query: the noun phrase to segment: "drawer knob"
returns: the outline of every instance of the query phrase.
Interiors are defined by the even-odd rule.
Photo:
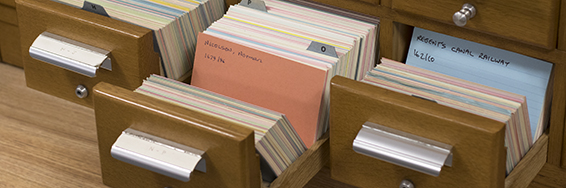
[[[453,21],[456,25],[461,27],[465,26],[468,20],[472,18],[476,15],[476,8],[472,5],[468,3],[467,3],[463,5],[461,10],[457,11],[453,16]]]
[[[402,180],[400,185],[399,188],[415,188],[414,184],[409,180],[405,179],[406,180]]]
[[[76,88],[75,92],[76,96],[82,99],[87,97],[88,95],[88,89],[83,85],[78,85]]]

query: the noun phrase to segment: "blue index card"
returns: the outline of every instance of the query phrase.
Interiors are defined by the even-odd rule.
[[[412,38],[406,62],[406,64],[462,79],[525,96],[527,100],[528,110],[533,141],[539,137],[535,133],[545,102],[545,96],[553,64],[544,61],[508,51],[461,39],[415,27]]]

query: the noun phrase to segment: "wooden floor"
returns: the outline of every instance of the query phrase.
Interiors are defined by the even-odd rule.
[[[23,70],[0,62],[0,187],[104,187],[100,174],[100,165],[97,144],[95,121],[93,110],[34,90],[26,87]],[[546,164],[529,187],[566,187],[566,170]],[[350,186],[330,179],[330,170],[326,166],[304,187],[311,188],[349,188]]]
[[[57,187],[61,186],[70,187],[103,187],[100,171],[94,114],[93,110],[88,108],[53,97],[26,87],[23,70],[4,64],[0,64],[0,187]]]

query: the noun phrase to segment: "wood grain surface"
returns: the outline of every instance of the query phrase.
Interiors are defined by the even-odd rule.
[[[478,15],[465,27],[458,27],[449,21],[450,16],[463,2],[449,1],[439,4],[437,0],[415,1],[379,0],[353,0],[349,1],[329,0],[313,0],[315,1],[382,18],[380,41],[381,52],[380,56],[400,60],[404,57],[397,55],[404,51],[403,46],[407,46],[406,39],[401,31],[405,31],[399,25],[414,26],[518,53],[554,63],[554,69],[556,73],[551,110],[548,157],[548,162],[566,168],[566,144],[564,124],[564,116],[566,112],[566,85],[562,84],[566,81],[566,66],[564,61],[566,57],[563,42],[558,42],[560,47],[556,50],[558,34],[558,41],[564,41],[564,19],[557,19],[565,14],[558,12],[562,2],[555,0],[541,2],[521,1],[471,1],[478,7]],[[98,40],[100,36],[106,36],[102,30],[101,34],[83,29],[87,27],[70,27],[58,22],[48,23],[46,16],[36,16],[43,6],[53,6],[55,10],[61,10],[52,16],[57,17],[73,11],[45,0],[30,1],[26,0],[18,0],[21,2],[31,4],[39,2],[38,6],[30,6],[24,9],[20,8],[18,12],[27,11],[31,13],[19,16],[34,22],[34,27],[24,27],[22,36],[23,50],[27,50],[33,38],[47,28],[52,32],[59,32],[70,38],[91,41],[95,44],[103,43]],[[80,76],[43,63],[25,70],[36,71],[28,79],[28,85],[46,92],[89,106],[91,102],[90,98],[80,99],[74,96],[73,89],[79,84],[83,84],[90,88],[99,80],[85,80]],[[123,87],[130,88],[139,85],[141,78],[135,78],[127,82],[124,70],[129,70],[133,67],[126,67],[112,71],[120,73],[108,79]],[[100,23],[96,21],[113,22],[96,15],[83,15],[71,16],[86,20],[94,19],[93,23]],[[100,44],[104,49],[111,49],[113,44]],[[85,39],[82,33],[94,33],[91,38]],[[235,4],[237,0],[227,0],[227,4]],[[148,46],[150,42],[146,39],[141,46]],[[61,84],[50,84],[56,82],[65,83],[66,87],[60,87]],[[31,58],[24,54],[24,63]],[[56,78],[55,81],[45,82],[48,78]],[[124,24],[114,23],[110,28]],[[125,59],[137,58],[136,55]],[[45,70],[50,70],[48,74],[44,74]],[[29,21],[18,20],[24,23]]]
[[[0,21],[0,50],[1,58],[2,62],[5,62],[19,67],[23,67],[22,55],[19,47],[20,45],[20,37],[19,28],[16,23],[16,25],[11,24],[6,22]],[[13,9],[15,14],[15,8],[8,8]],[[6,10],[0,10],[1,13]],[[4,7],[1,4],[0,7]]]
[[[0,4],[6,5],[10,7],[14,7],[16,6],[15,1],[16,0],[0,0]]]
[[[301,187],[308,183],[317,173],[329,160],[329,135],[325,134],[316,142],[294,162],[273,182],[271,183],[270,187],[280,188],[293,187]],[[315,170],[304,170],[306,169],[317,169]]]
[[[75,88],[80,84],[85,86],[90,92],[95,84],[102,81],[132,90],[141,85],[142,81],[152,73],[159,74],[159,55],[154,51],[153,42],[153,31],[124,22],[49,0],[17,0],[17,10],[20,33],[22,57],[25,69],[27,85],[32,88],[87,106],[92,107],[92,99],[91,95],[81,99],[75,96]],[[91,78],[33,58],[29,54],[29,48],[38,36],[45,31],[76,41],[91,45],[109,51],[112,64],[112,70],[100,69],[96,71],[96,77]]]
[[[0,63],[0,139],[0,187],[53,187],[57,186],[68,187],[103,187],[100,171],[94,114],[93,110],[40,92],[26,87],[23,70],[12,66]]]
[[[24,73],[22,69],[6,64],[0,63],[0,139],[0,181],[0,187],[107,187],[102,182],[94,110],[29,88],[25,84]],[[329,169],[326,167],[316,174],[302,174],[298,177],[291,177],[273,182],[283,188],[291,182],[298,183],[290,185],[304,185],[309,188],[351,188],[352,186],[330,179]],[[319,156],[328,152],[328,140],[323,140],[314,145],[324,148],[315,152],[309,152],[305,154]],[[313,166],[317,168],[322,168],[323,164],[317,163],[304,159],[302,163],[293,168],[297,170],[302,167]]]
[[[205,187],[248,188],[260,188],[261,183],[260,174],[259,159],[255,154],[255,150],[253,130],[240,126],[236,126],[227,120],[169,103],[116,86],[102,82],[94,87],[94,101],[99,153],[101,162],[102,176],[105,184],[114,187],[126,188],[131,187],[173,187],[196,188]],[[120,161],[111,156],[111,147],[123,131],[130,128],[200,150],[205,152],[204,158],[206,162],[206,173],[198,172],[191,173],[190,181],[184,182]]]
[[[505,124],[486,118],[417,98],[339,76],[335,76],[331,81],[330,132],[330,154],[331,160],[332,178],[354,185],[362,187],[391,187],[398,186],[402,180],[409,179],[419,187],[504,187],[506,151],[504,147]],[[453,162],[451,167],[443,167],[439,177],[432,176],[354,152],[352,148],[352,143],[362,126],[367,121],[398,130],[410,134],[434,140],[452,146]]]
[[[5,5],[0,4],[0,22],[4,22],[9,24],[17,26],[18,24],[16,10],[14,7],[12,7]]]
[[[87,187],[96,187],[101,185],[93,111],[25,87],[23,71],[8,65],[0,64],[0,138],[0,148],[5,149],[0,151],[0,186],[29,187],[51,187],[55,185],[64,185],[83,180],[80,186]],[[537,5],[533,10],[544,8],[546,10],[535,13],[544,17],[538,24],[542,24],[541,30],[532,31],[529,27],[519,28],[520,32],[498,33],[499,29],[493,31],[485,25],[469,22],[472,29],[457,27],[443,19],[429,19],[437,15],[422,16],[412,11],[420,10],[401,7],[415,1],[377,0],[356,0],[350,1],[328,0],[314,0],[316,1],[383,18],[381,38],[382,57],[400,59],[395,51],[402,48],[393,48],[391,44],[401,41],[396,30],[398,24],[419,27],[515,52],[554,63],[557,74],[555,78],[550,130],[548,136],[548,162],[530,185],[545,185],[546,177],[556,180],[558,185],[566,179],[562,169],[556,170],[556,166],[566,167],[566,144],[564,124],[564,115],[566,111],[566,74],[566,65],[564,61],[566,58],[565,19],[556,20],[558,16],[564,18],[565,12],[556,13],[558,7],[566,7],[566,3],[554,0]],[[556,44],[556,37],[551,33],[547,35],[542,30],[555,30],[553,33],[558,33],[558,49],[553,49]],[[331,171],[324,167],[307,185],[311,185],[326,170]],[[0,0],[0,4],[15,7],[14,0]],[[532,23],[538,16],[529,16],[527,24]],[[533,37],[515,36],[516,33],[528,35],[537,34]],[[37,81],[37,84],[48,84],[56,82]],[[1,46],[0,50],[13,50],[12,48]],[[235,0],[227,0],[230,5],[238,2]],[[62,28],[54,31],[62,32],[69,29]],[[81,154],[75,154],[69,149],[75,149]],[[45,74],[41,74],[40,78],[50,78]],[[52,89],[56,94],[64,91]],[[94,150],[81,148],[94,146]],[[58,173],[44,169],[57,169]],[[85,19],[92,19],[84,15],[79,17]],[[481,4],[493,2],[476,1]],[[30,44],[30,39],[25,39],[26,44]],[[92,40],[98,39],[98,35],[93,36]],[[70,180],[74,175],[80,178]],[[492,16],[497,14],[485,15],[481,17]],[[0,25],[0,29],[9,28]],[[59,70],[58,74],[67,74]],[[558,24],[561,28],[553,28]],[[38,21],[44,18],[38,16]],[[144,45],[150,42],[146,39]],[[70,79],[76,77],[67,75]],[[61,165],[58,160],[64,160]],[[533,2],[521,1],[528,4]],[[25,3],[29,0],[20,0]],[[10,40],[20,39],[16,37]],[[8,56],[3,55],[4,60]]]
[[[534,179],[537,174],[546,163],[547,154],[548,148],[548,134],[543,134],[532,147],[529,151],[521,160],[516,166],[512,172],[506,177],[505,182],[505,188],[524,188],[528,186],[530,182]]]
[[[93,110],[89,108],[36,91],[25,86],[24,74],[22,69],[6,64],[0,63],[0,139],[0,187],[106,187],[102,182],[96,134],[96,127]],[[566,171],[550,164],[546,164],[528,187],[566,187]],[[353,186],[339,182],[330,178],[331,171],[327,165],[304,186],[308,188],[352,188]]]
[[[392,0],[392,9],[402,12],[422,16],[445,23],[454,25],[452,17],[455,13],[460,10],[465,3],[471,3],[476,9],[477,14],[466,23],[465,28],[499,36],[514,40],[519,40],[525,43],[551,49],[556,49],[556,38],[558,27],[559,5],[560,1],[555,0],[541,1],[514,1],[510,0],[488,1],[478,1],[474,0],[466,1],[440,0]]]
[[[530,184],[529,187],[532,188],[562,188],[566,187],[566,169],[555,166],[554,165],[546,164]]]

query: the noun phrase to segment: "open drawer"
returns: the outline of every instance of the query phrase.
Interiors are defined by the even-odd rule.
[[[151,30],[92,13],[49,0],[18,0],[17,5],[19,26],[21,33],[21,49],[23,56],[24,68],[28,87],[83,105],[92,107],[92,96],[83,91],[90,91],[96,83],[103,81],[129,89],[133,89],[141,85],[143,79],[150,75],[159,73],[159,55],[154,51],[153,40],[153,34]],[[40,58],[52,54],[70,57],[75,54],[84,53],[80,56],[93,55],[83,51],[79,51],[67,45],[47,43],[43,46],[35,44],[33,49],[32,44],[43,39],[48,40],[53,38],[60,39],[81,47],[85,45],[106,52],[106,59],[110,61],[110,65],[105,68],[95,66],[83,65],[81,69],[88,69],[92,75],[86,75],[70,69],[83,64],[73,65],[71,61],[65,65],[57,64],[62,61],[47,60]],[[53,52],[41,54],[42,50],[50,50]],[[29,52],[35,48],[36,52]]]
[[[505,125],[499,122],[437,104],[434,102],[411,96],[341,77],[334,77],[332,81],[330,118],[331,175],[333,179],[361,187],[396,187],[408,181],[417,187],[526,187],[546,162],[547,136],[543,135],[511,173],[506,178],[505,169],[506,152],[504,142]],[[376,137],[387,143],[379,145],[379,155],[371,155],[370,147],[358,146],[368,139],[358,139],[368,127],[385,133],[388,135]],[[404,147],[403,143],[416,143],[419,147]],[[432,150],[433,154],[423,155],[425,149]],[[436,156],[429,157],[443,152],[444,158]],[[392,134],[396,135],[394,139],[389,138]],[[386,149],[385,145],[395,145]],[[391,140],[401,143],[396,145]]]
[[[261,183],[260,162],[254,146],[253,130],[237,126],[230,122],[199,113],[106,83],[99,83],[94,89],[94,104],[103,182],[112,187],[251,187],[303,187],[326,163],[329,157],[328,136],[324,136],[305,152],[275,180],[270,184]],[[191,172],[187,182],[119,160],[113,157],[112,147],[127,128],[145,133],[205,152],[202,156],[206,164],[206,172],[196,171]]]

